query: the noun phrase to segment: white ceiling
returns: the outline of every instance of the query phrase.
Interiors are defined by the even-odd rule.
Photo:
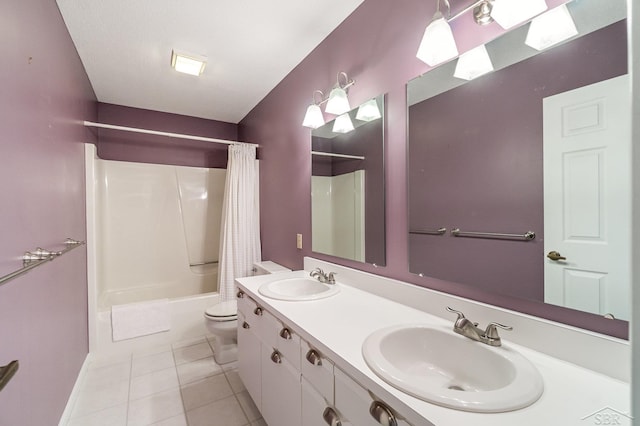
[[[115,104],[237,123],[264,97],[364,0],[69,0],[56,0],[99,101]],[[172,48],[209,58],[204,73],[199,77],[178,73],[170,67]]]

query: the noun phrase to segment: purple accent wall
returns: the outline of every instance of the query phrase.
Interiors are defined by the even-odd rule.
[[[459,227],[463,230],[522,234],[530,230],[536,232],[536,239],[528,242],[454,237],[448,233],[442,236],[410,234],[409,266],[412,272],[466,284],[503,294],[543,301],[544,264],[543,145],[543,98],[625,74],[627,70],[626,37],[626,23],[619,22],[563,45],[409,107],[409,206],[410,230]]]
[[[365,160],[344,159],[333,157],[312,156],[312,175],[334,176],[360,170],[365,170],[365,262],[385,266],[385,218],[384,163],[383,120],[376,120],[357,127],[356,131],[337,136],[331,139],[312,137],[312,150],[360,156],[364,156]]]
[[[95,120],[97,116],[95,96],[55,2],[50,0],[3,1],[0,79],[3,83],[0,105],[0,157],[3,161],[0,170],[0,221],[2,232],[0,240],[0,276],[21,268],[23,252],[37,248],[62,249],[61,243],[68,237],[85,240],[84,142],[93,142],[92,135],[82,126],[82,120]],[[38,426],[58,424],[75,381],[88,351],[86,253],[84,246],[0,286],[0,366],[17,358],[21,368],[0,394],[0,425]]]
[[[435,3],[421,0],[405,0],[402,5],[384,0],[367,0],[357,9],[308,56],[240,122],[239,138],[261,144],[261,225],[263,257],[295,269],[303,268],[303,256],[311,256],[370,272],[560,322],[618,336],[627,336],[628,330],[627,322],[606,320],[594,315],[482,290],[467,285],[411,274],[408,268],[407,147],[406,83],[430,68],[414,57],[426,25],[435,10]],[[296,233],[303,233],[306,242],[311,235],[310,190],[311,163],[310,156],[310,131],[301,125],[312,91],[332,88],[338,71],[344,71],[357,82],[349,91],[350,103],[357,105],[381,93],[387,93],[387,125],[385,129],[386,193],[386,267],[377,267],[313,253],[308,242],[302,250],[296,249]],[[470,14],[466,14],[452,24],[461,53],[498,36],[503,31],[494,23],[482,28],[475,24]],[[566,1],[561,0],[550,0],[546,3],[551,8]]]
[[[98,135],[97,151],[101,159],[212,168],[226,168],[227,158],[227,145],[223,144],[174,138],[115,130],[94,128],[92,131]],[[237,124],[180,115],[103,103],[98,103],[98,122],[103,123],[131,127],[229,140],[237,140]]]

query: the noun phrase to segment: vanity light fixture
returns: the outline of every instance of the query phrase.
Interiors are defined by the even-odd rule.
[[[345,72],[339,72],[337,75],[337,82],[335,87],[331,91],[325,108],[325,112],[337,115],[343,114],[351,110],[347,94],[347,90],[354,82],[350,80]],[[345,82],[343,86],[340,81],[340,76],[344,76]]]
[[[492,62],[484,44],[466,52],[459,57],[454,73],[454,77],[466,80],[471,80],[494,70]]]
[[[525,42],[529,46],[540,51],[546,49],[572,37],[579,34],[570,13],[565,4],[563,4],[553,9],[548,11],[533,19],[530,25]]]
[[[368,122],[381,118],[381,115],[376,99],[372,99],[359,106],[355,119]]]
[[[309,128],[314,129],[321,127],[325,124],[324,117],[320,105],[323,101],[324,95],[322,91],[316,90],[313,94],[313,103],[308,106],[302,125]],[[316,102],[316,93],[320,93],[320,102]]]
[[[426,28],[416,55],[418,58],[432,67],[446,61],[454,58],[458,55],[458,51],[451,27],[440,10],[440,0],[437,0],[437,9],[431,21]],[[450,12],[450,5],[448,0],[444,1]]]
[[[545,0],[493,0],[493,4],[491,16],[499,25],[505,29],[509,29],[521,23],[526,21],[543,12],[548,8]]]
[[[339,116],[335,119],[334,124],[332,130],[335,133],[346,133],[350,132],[354,130],[354,126],[351,120],[348,112]]]
[[[176,71],[196,76],[201,75],[204,70],[206,63],[206,57],[180,52],[172,49],[171,65]]]

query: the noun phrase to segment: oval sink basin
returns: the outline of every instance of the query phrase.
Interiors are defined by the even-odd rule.
[[[303,301],[314,300],[329,297],[337,294],[340,290],[338,286],[334,284],[329,285],[320,282],[315,279],[303,277],[292,278],[284,279],[264,284],[258,288],[259,293],[266,297],[274,299],[292,301]]]
[[[520,409],[532,404],[541,396],[544,387],[541,375],[532,363],[508,346],[492,347],[456,334],[450,329],[419,325],[391,327],[379,330],[367,337],[362,348],[364,359],[371,369],[383,380],[401,391],[428,402],[455,409],[474,412],[502,412]]]

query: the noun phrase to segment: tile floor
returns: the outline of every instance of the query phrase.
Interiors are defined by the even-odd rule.
[[[266,425],[240,379],[234,363],[221,366],[215,363],[210,342],[205,336],[201,338],[167,345],[115,358],[93,359],[89,365],[72,410],[68,426],[247,426]]]

